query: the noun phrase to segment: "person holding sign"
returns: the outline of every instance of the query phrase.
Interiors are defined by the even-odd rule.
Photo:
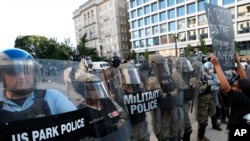
[[[225,94],[229,96],[231,108],[231,111],[228,123],[229,137],[229,141],[233,140],[234,138],[234,132],[235,128],[249,127],[250,126],[246,124],[248,123],[242,117],[249,113],[250,113],[250,93],[249,95],[250,87],[250,80],[247,79],[246,74],[244,70],[240,64],[240,60],[238,55],[236,52],[235,56],[235,60],[237,64],[237,69],[240,76],[240,79],[236,80],[231,87],[226,77],[223,72],[220,64],[216,56],[217,55],[212,55],[211,60],[212,64],[213,64],[218,75],[218,77],[220,81],[221,88]]]
[[[35,118],[58,114],[76,110],[76,108],[74,104],[66,98],[63,94],[56,90],[52,89],[37,89],[37,85],[41,80],[40,66],[29,53],[21,49],[15,48],[7,49],[1,52],[0,53],[0,65],[1,83],[2,83],[1,87],[3,94],[0,103],[1,108],[0,113],[0,122],[7,122],[19,120]]]

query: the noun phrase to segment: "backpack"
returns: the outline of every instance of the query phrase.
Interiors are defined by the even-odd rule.
[[[111,59],[112,64],[115,68],[119,67],[119,66],[121,62],[121,58],[117,56],[113,56]]]

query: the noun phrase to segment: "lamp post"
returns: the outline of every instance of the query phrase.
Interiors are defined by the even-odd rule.
[[[100,50],[101,58],[103,58],[103,47],[104,46],[100,45]]]
[[[175,48],[175,57],[177,57],[178,53],[177,44],[177,40],[178,34],[176,33],[174,34],[172,34],[173,40],[174,38]]]

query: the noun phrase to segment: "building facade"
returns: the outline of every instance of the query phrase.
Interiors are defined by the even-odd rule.
[[[75,32],[77,44],[80,42],[81,37],[85,34],[87,34],[87,40],[86,47],[96,48],[99,52],[100,56],[110,58],[113,54],[114,51],[117,51],[119,56],[123,58],[130,56],[131,52],[130,53],[131,48],[129,28],[130,28],[128,20],[129,16],[127,11],[128,9],[128,4],[126,0],[90,0],[85,3],[73,12],[73,17],[75,29]]]
[[[184,51],[184,49],[187,45],[191,45],[193,47],[193,51],[198,51],[199,42],[200,36],[204,39],[207,46],[212,46],[212,42],[209,31],[204,5],[204,3],[209,3],[225,7],[231,11],[234,30],[235,32],[235,40],[238,44],[240,49],[240,55],[250,55],[250,25],[250,0],[127,0],[129,4],[129,10],[128,10],[130,17],[129,21],[130,23],[130,28],[132,48],[137,54],[142,54],[146,51],[153,53],[158,53],[167,56],[171,55],[173,56],[177,55],[178,57],[180,52]]]

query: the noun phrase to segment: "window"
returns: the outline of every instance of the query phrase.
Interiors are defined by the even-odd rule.
[[[166,8],[166,0],[159,0],[159,9],[162,9]]]
[[[204,38],[202,39],[207,38],[208,38],[208,28],[202,28],[204,29],[199,29],[199,34],[200,38]]]
[[[156,15],[152,15],[152,23],[157,23],[158,21],[158,14],[154,14]]]
[[[177,10],[177,15],[178,17],[186,15],[185,14],[185,7],[183,5],[182,7],[178,7]]]
[[[143,4],[143,0],[137,0],[137,4],[139,5]]]
[[[190,17],[192,18],[188,18],[188,27],[195,27],[196,23],[196,18],[194,17]]]
[[[140,32],[139,33],[140,37],[145,37],[145,31],[146,30],[142,29],[138,31]]]
[[[223,0],[222,3],[224,5],[230,4],[234,3],[234,0]]]
[[[206,25],[207,24],[207,20],[206,15],[201,15],[199,16],[198,17],[198,25]]]
[[[190,30],[192,31],[188,31],[189,40],[196,40],[196,34],[195,30]]]
[[[152,38],[148,38],[147,40],[146,38],[146,42],[147,46],[152,46],[153,45]]]
[[[138,20],[139,24],[139,28],[140,27],[144,26],[144,22],[143,18],[142,18]]]
[[[144,9],[140,8],[138,10],[138,16],[142,16],[143,14],[143,10]]]
[[[160,27],[160,33],[164,33],[167,32],[167,24],[161,24]]]
[[[138,27],[138,23],[136,19],[135,21],[132,22],[132,28],[137,28]]]
[[[151,24],[150,17],[150,16],[146,17],[145,18],[145,25],[147,25]]]
[[[160,15],[160,21],[165,21],[166,19],[166,12],[161,12]]]
[[[152,35],[151,27],[147,28],[146,29],[146,34],[145,32],[146,36],[148,36]]]
[[[235,19],[235,8],[233,7],[234,8],[229,8],[229,10],[230,10],[232,15],[232,19]]]
[[[173,32],[176,31],[176,23],[174,22],[170,22],[169,25],[169,32]]]
[[[134,44],[134,48],[139,48],[139,41],[135,41],[133,42]]]
[[[136,10],[133,10],[131,13],[131,18],[136,18]]]
[[[177,0],[177,4],[182,3],[186,0]]]
[[[146,14],[150,13],[150,9],[149,5],[148,5],[144,7],[144,13]]]
[[[157,25],[158,26],[154,26],[153,29],[153,35],[160,33],[159,32],[159,26]]]
[[[203,11],[204,10],[204,6],[205,0],[201,0],[199,1],[198,2],[198,11]]]
[[[168,18],[170,19],[175,18],[175,10],[173,9],[171,10],[169,10],[168,13]]]
[[[153,3],[151,7],[152,9],[151,13],[152,12],[154,12],[158,10],[156,1],[155,3]]]
[[[145,47],[145,40],[140,40],[139,43],[140,43],[140,47]]]
[[[168,6],[169,7],[175,5],[175,0],[167,0]]]
[[[138,32],[139,31],[136,31],[132,32],[132,36],[134,40],[135,39],[139,37]]]
[[[195,3],[193,3],[188,5],[187,6],[187,14],[191,14],[196,12],[196,10]]]
[[[182,32],[178,33],[178,40],[179,42],[183,42],[186,41],[186,33],[185,32]]]
[[[130,0],[130,7],[133,8],[136,6],[136,1],[134,0]]]
[[[154,37],[153,40],[153,45],[159,45],[159,37]]]
[[[167,44],[168,40],[166,35],[162,36],[161,37],[161,44]]]
[[[177,24],[178,24],[178,28],[177,26],[178,30],[185,29],[186,26],[184,25],[186,25],[185,20],[184,18],[183,20],[179,20]]]
[[[218,0],[210,0],[210,3],[213,4],[218,5]]]

